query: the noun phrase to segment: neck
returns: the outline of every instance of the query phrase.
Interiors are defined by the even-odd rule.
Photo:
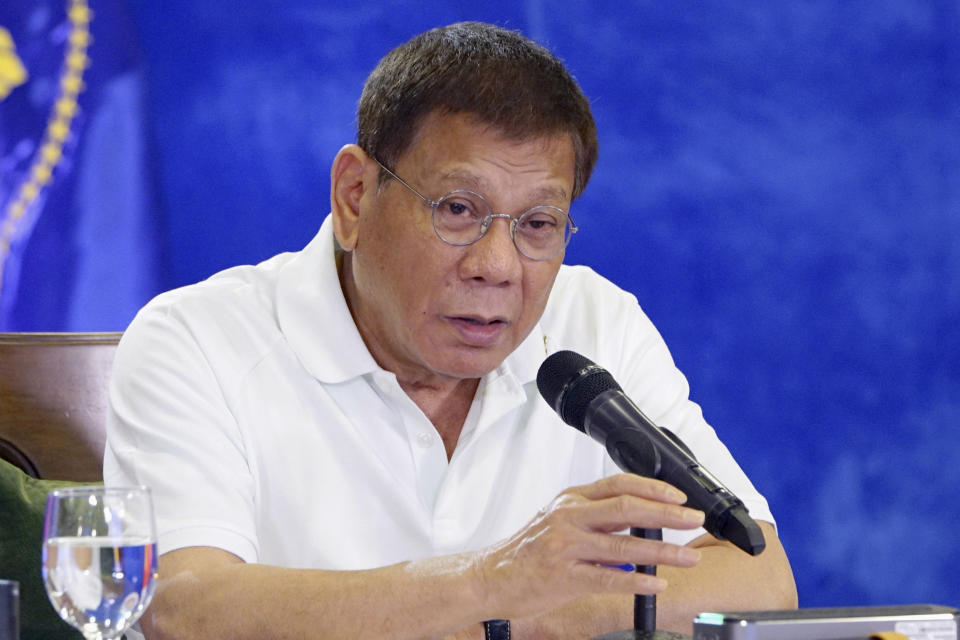
[[[424,413],[436,429],[444,444],[448,460],[451,458],[479,384],[479,379],[465,379],[450,387],[439,389],[400,383],[402,389]]]
[[[434,426],[444,442],[448,460],[454,451],[479,383],[479,378],[460,379],[437,375],[424,376],[423,372],[412,372],[391,364],[381,357],[381,350],[376,336],[365,330],[364,324],[357,318],[360,312],[357,308],[358,297],[351,266],[351,254],[346,252],[339,255],[337,263],[341,288],[355,324],[365,344],[376,362],[384,369],[394,373],[402,390],[412,399]]]

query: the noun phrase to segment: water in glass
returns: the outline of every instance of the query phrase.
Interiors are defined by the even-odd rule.
[[[42,568],[46,590],[55,609],[64,620],[81,631],[88,640],[104,640],[118,637],[139,619],[152,597],[157,574],[156,539],[149,491],[143,488],[123,489],[95,487],[52,491],[48,496]]]

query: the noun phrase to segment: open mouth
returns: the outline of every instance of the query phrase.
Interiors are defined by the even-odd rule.
[[[492,326],[500,324],[505,324],[505,321],[501,319],[484,320],[470,317],[453,317],[454,320],[481,327],[488,326]]]
[[[450,316],[449,321],[457,330],[462,340],[473,346],[488,346],[497,342],[502,335],[504,329],[508,326],[508,322],[501,318],[485,319],[481,318],[464,316]]]

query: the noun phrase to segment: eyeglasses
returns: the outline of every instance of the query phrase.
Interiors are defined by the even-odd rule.
[[[493,213],[491,207],[481,195],[468,190],[457,190],[446,194],[436,201],[430,200],[374,158],[379,166],[432,209],[432,225],[437,236],[445,243],[456,246],[467,246],[483,238],[495,218],[504,218],[510,222],[510,235],[517,249],[523,256],[536,261],[549,260],[563,251],[569,242],[572,235],[578,230],[567,213],[556,207],[545,205],[536,206],[527,210],[517,217],[502,213]]]

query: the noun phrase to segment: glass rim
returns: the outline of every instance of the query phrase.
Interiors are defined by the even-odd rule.
[[[79,486],[63,487],[52,489],[47,492],[48,497],[54,496],[59,497],[86,496],[97,494],[98,495],[112,495],[134,493],[141,493],[151,494],[151,488],[145,485],[119,486],[109,486],[88,485],[86,486]]]

